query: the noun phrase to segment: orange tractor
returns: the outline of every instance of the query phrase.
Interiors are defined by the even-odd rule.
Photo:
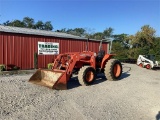
[[[73,52],[61,54],[58,55],[53,64],[52,70],[45,70],[41,69],[37,70],[35,74],[32,75],[29,81],[30,82],[40,85],[48,87],[53,89],[62,90],[67,89],[67,83],[70,79],[73,73],[78,73],[78,79],[80,84],[83,85],[91,85],[96,79],[96,74],[99,73],[104,73],[108,80],[116,80],[121,76],[122,72],[122,67],[121,62],[115,59],[110,59],[115,55],[111,54],[105,54],[105,51],[101,49],[102,43],[101,41],[100,48],[100,49],[97,55],[95,54],[97,53],[89,51],[77,52]]]

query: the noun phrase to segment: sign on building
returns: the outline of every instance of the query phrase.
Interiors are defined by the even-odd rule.
[[[59,43],[47,42],[38,42],[38,55],[54,55],[59,54]]]

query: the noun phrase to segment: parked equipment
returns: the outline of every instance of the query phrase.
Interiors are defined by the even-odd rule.
[[[83,85],[89,85],[93,83],[95,81],[97,72],[98,73],[104,73],[108,80],[116,80],[121,76],[122,72],[122,67],[121,62],[115,59],[112,59],[110,58],[115,55],[111,54],[105,54],[105,52],[102,48],[102,41],[101,41],[98,54],[96,56],[96,53],[87,50],[82,52],[75,52],[60,54],[58,55],[53,64],[52,70],[43,70],[41,69],[36,71],[36,73],[32,75],[29,81],[30,82],[44,86],[54,89],[59,89],[64,90],[62,89],[67,89],[67,83],[70,79],[73,73],[78,73],[78,79],[80,84]]]
[[[158,61],[155,61],[155,55],[139,55],[138,59],[137,60],[137,65],[141,67],[143,67],[147,69],[152,69],[156,67],[159,67],[159,65]]]

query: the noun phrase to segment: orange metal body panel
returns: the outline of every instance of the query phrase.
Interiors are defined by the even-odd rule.
[[[112,59],[110,58],[116,54],[106,54],[103,58],[101,64],[101,68],[102,70],[105,66],[106,62],[110,59]]]
[[[96,56],[94,56],[95,53],[90,51],[86,52],[88,51],[83,51],[83,52],[67,53],[62,54],[58,55],[58,56],[55,60],[53,66],[53,72],[59,72],[63,73],[59,78],[53,87],[53,89],[67,89],[67,83],[69,80],[71,76],[73,70],[76,66],[77,63],[82,63],[77,67],[81,68],[85,63],[85,65],[87,64],[91,66],[92,66],[95,70],[97,65],[96,62]],[[112,55],[108,54],[106,54],[103,59],[101,63],[101,68],[104,68],[105,63],[114,55],[110,54]]]

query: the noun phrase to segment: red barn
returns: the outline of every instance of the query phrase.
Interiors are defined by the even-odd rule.
[[[4,26],[0,25],[0,64],[5,64],[8,70],[10,65],[14,65],[19,67],[21,69],[30,69],[34,68],[34,54],[39,52],[38,51],[38,42],[52,42],[59,43],[59,53],[70,52],[80,52],[85,50],[86,48],[86,43],[87,39],[82,37],[77,36],[64,33],[55,32],[51,31],[38,30],[25,28],[14,27]],[[56,55],[38,55],[38,68],[46,68],[48,63],[50,63],[55,59]],[[93,51],[97,53],[99,49],[99,45],[100,41],[94,40],[93,39],[88,41],[88,50]],[[106,52],[107,54],[109,47],[109,43],[105,42],[102,44],[103,48]]]

